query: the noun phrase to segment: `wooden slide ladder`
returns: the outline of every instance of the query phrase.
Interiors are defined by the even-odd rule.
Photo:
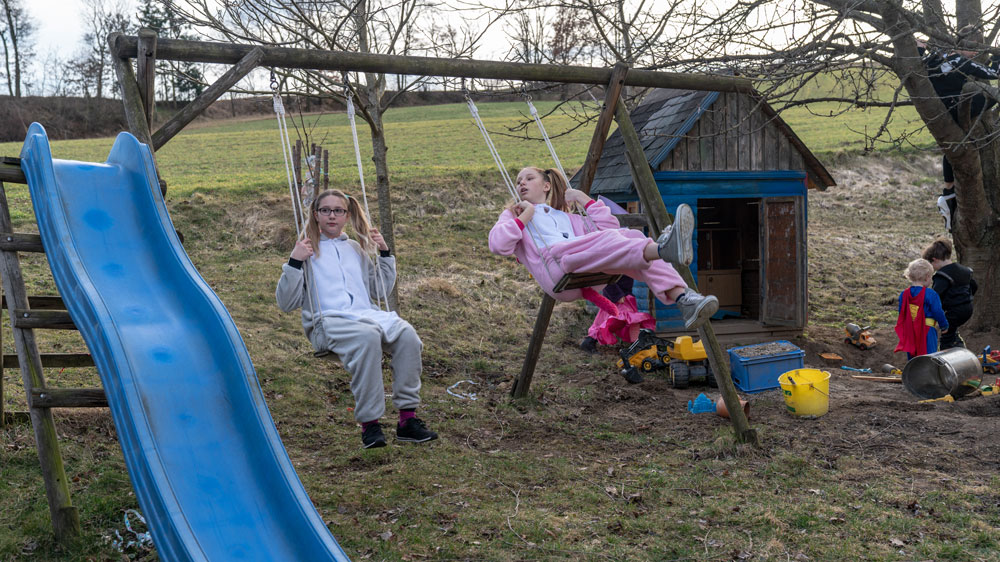
[[[26,183],[18,158],[3,157],[0,161],[0,270],[3,308],[8,312],[16,354],[4,354],[0,363],[0,424],[15,423],[30,419],[33,429],[55,536],[60,541],[80,534],[79,514],[72,504],[51,408],[61,407],[107,407],[105,394],[102,388],[78,389],[47,387],[42,368],[86,367],[95,365],[88,353],[39,353],[34,329],[51,329],[76,330],[75,325],[59,296],[27,296],[18,252],[45,252],[38,234],[14,233],[4,183]],[[3,369],[20,367],[28,408],[28,412],[3,412]]]

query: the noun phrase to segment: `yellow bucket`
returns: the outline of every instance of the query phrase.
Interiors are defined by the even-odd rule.
[[[829,408],[829,385],[830,373],[816,369],[805,368],[789,371],[779,376],[778,381],[782,390],[788,411],[793,415],[805,418],[817,418],[827,413]]]

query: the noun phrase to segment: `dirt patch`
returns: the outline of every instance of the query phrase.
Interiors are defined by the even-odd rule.
[[[906,285],[901,271],[943,228],[933,203],[940,190],[938,156],[925,154],[903,160],[854,157],[838,162],[834,173],[839,185],[824,193],[809,193],[810,323],[804,334],[788,340],[804,352],[804,366],[831,372],[829,413],[811,421],[788,414],[780,389],[740,395],[750,403],[750,422],[760,435],[765,456],[784,449],[824,458],[846,478],[852,478],[851,458],[893,469],[924,470],[977,479],[1000,466],[1000,447],[991,436],[1000,430],[1000,396],[968,397],[953,403],[922,403],[899,383],[875,382],[851,378],[861,373],[840,368],[869,369],[878,376],[884,363],[903,369],[906,355],[892,352],[897,340],[893,329],[897,310],[896,296]],[[703,392],[713,401],[720,396],[718,389],[694,381],[688,389],[673,389],[662,372],[651,374],[640,385],[628,385],[613,366],[618,357],[613,348],[601,348],[594,362],[603,366],[594,372],[566,377],[556,374],[535,376],[559,378],[559,385],[592,391],[581,399],[572,399],[573,392],[547,393],[539,397],[548,408],[564,408],[566,419],[633,429],[669,441],[672,436],[690,443],[711,443],[731,425],[714,414],[689,414],[686,404]],[[844,342],[847,322],[870,326],[877,345],[865,351]],[[1000,332],[961,329],[968,348],[978,354],[987,345],[1000,346]],[[579,353],[574,338],[565,337],[558,344],[564,354]],[[826,351],[843,357],[834,363],[819,356]],[[985,383],[994,383],[995,375],[985,375]]]

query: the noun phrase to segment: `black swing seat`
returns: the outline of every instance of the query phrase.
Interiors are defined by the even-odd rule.
[[[565,290],[578,289],[587,287],[612,284],[617,282],[621,277],[621,275],[615,275],[599,272],[580,272],[565,274],[556,284],[553,289],[553,292],[558,293]]]

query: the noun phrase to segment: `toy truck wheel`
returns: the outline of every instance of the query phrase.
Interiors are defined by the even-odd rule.
[[[708,385],[712,388],[718,388],[718,383],[715,376],[713,371],[712,371],[710,366],[708,366],[706,374],[706,381]]]
[[[670,370],[672,381],[672,387],[682,389],[688,387],[690,378],[690,374],[689,367],[685,364],[681,362],[672,362],[670,366]]]
[[[844,339],[844,343],[849,345],[853,343],[852,342],[851,338],[848,337]]]
[[[868,347],[866,344],[862,343],[858,345],[858,346],[860,350],[865,351],[869,348]]]

